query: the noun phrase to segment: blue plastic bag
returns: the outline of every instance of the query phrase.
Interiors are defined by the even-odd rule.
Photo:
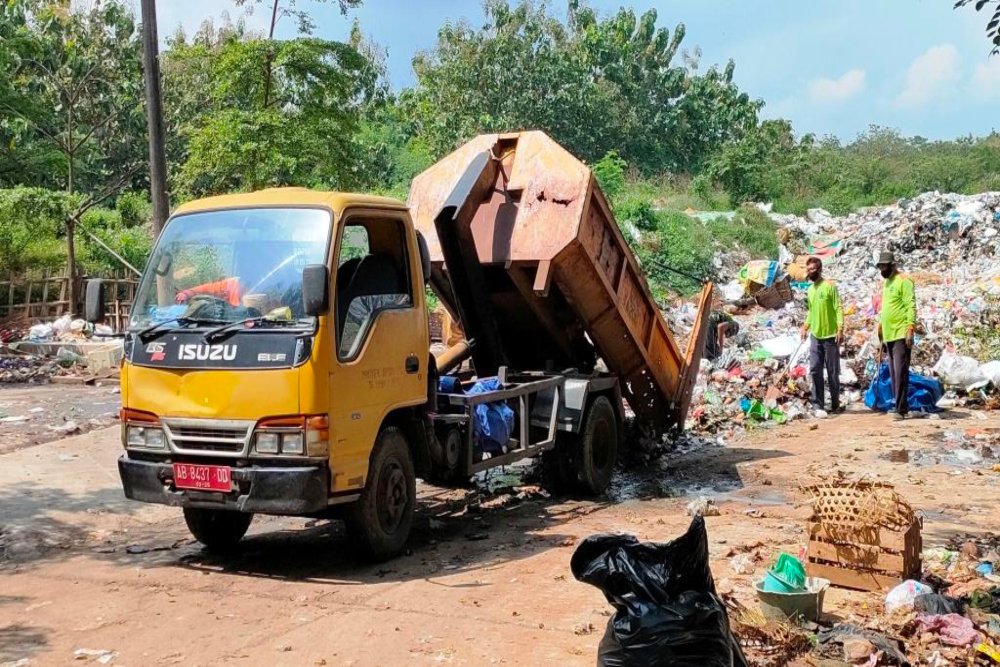
[[[506,445],[510,438],[514,425],[514,411],[503,401],[476,405],[473,414],[474,437],[484,452],[496,455],[506,452]],[[503,388],[498,378],[487,378],[477,382],[465,393],[470,396],[499,390]]]
[[[909,410],[916,412],[938,412],[937,403],[943,396],[943,387],[938,380],[917,374],[911,370],[909,374],[909,382],[907,396]],[[868,408],[882,412],[887,412],[895,410],[895,400],[891,384],[891,378],[888,363],[882,363],[876,375],[864,396],[864,403]]]

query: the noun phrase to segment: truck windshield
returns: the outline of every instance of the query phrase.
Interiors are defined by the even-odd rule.
[[[171,220],[162,233],[143,275],[132,310],[130,327],[136,330],[181,319],[186,324],[217,325],[262,316],[268,321],[288,323],[308,323],[302,308],[302,269],[309,264],[322,264],[326,262],[331,226],[331,214],[326,210],[298,208],[262,208],[258,209],[231,209],[181,215]]]

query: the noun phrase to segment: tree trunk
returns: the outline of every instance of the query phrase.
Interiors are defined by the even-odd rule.
[[[273,74],[272,70],[274,54],[273,53],[273,43],[269,48],[266,65],[265,76],[265,84],[263,104],[264,109],[268,108],[270,101],[270,93]],[[275,29],[277,20],[278,10],[280,0],[274,0],[272,10],[272,14],[268,38],[270,42],[273,42]]]
[[[77,314],[77,297],[75,246],[74,244],[75,220],[70,219],[66,221],[67,231],[67,257],[68,287],[68,297],[69,305],[67,311],[72,315]]]

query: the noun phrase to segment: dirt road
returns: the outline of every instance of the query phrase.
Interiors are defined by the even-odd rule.
[[[751,576],[732,573],[729,555],[747,547],[765,561],[783,549],[795,553],[804,545],[804,509],[794,489],[816,476],[869,474],[893,482],[925,516],[924,543],[934,545],[957,533],[1000,532],[1000,475],[991,471],[992,461],[964,464],[942,449],[955,432],[971,437],[1000,426],[1000,417],[962,413],[898,424],[880,416],[862,413],[765,432],[726,447],[709,446],[659,461],[640,475],[620,476],[610,499],[590,502],[549,499],[532,492],[503,494],[470,513],[463,493],[424,488],[417,531],[409,555],[380,566],[365,565],[350,555],[337,523],[257,518],[242,553],[229,559],[210,556],[189,538],[178,511],[127,502],[121,496],[114,462],[119,452],[116,428],[0,454],[0,663],[28,659],[27,665],[96,664],[100,654],[74,661],[76,649],[108,650],[113,665],[374,665],[429,664],[591,665],[610,610],[599,591],[574,581],[567,567],[577,541],[595,532],[622,531],[650,540],[669,540],[687,528],[686,504],[699,492],[715,497],[722,515],[707,518],[714,571],[719,587],[749,601]],[[834,590],[828,595],[827,610],[847,612],[880,597]]]

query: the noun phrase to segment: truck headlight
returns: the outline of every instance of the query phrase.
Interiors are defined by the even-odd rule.
[[[128,447],[146,448],[153,449],[163,449],[165,444],[163,431],[159,428],[146,426],[129,425],[127,428],[127,436],[126,443]]]
[[[286,433],[281,435],[281,450],[283,454],[303,454],[303,436],[301,432],[298,433]]]
[[[268,454],[277,454],[279,450],[278,446],[279,440],[279,434],[275,433],[260,432],[255,435],[255,451],[259,453]]]
[[[259,421],[254,436],[254,453],[269,455],[276,454],[292,456],[327,457],[328,453],[329,429],[329,417],[325,415],[292,415],[266,418]]]

